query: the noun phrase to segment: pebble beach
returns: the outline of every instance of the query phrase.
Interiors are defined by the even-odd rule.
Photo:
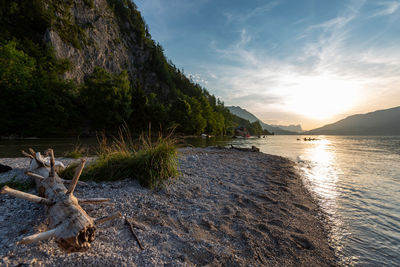
[[[286,158],[254,152],[239,151],[232,149],[204,148],[181,148],[178,155],[179,159],[180,176],[158,189],[152,190],[141,187],[137,181],[130,179],[114,182],[88,182],[88,186],[78,186],[75,192],[77,197],[88,198],[111,198],[110,204],[94,205],[81,205],[92,218],[99,218],[120,211],[123,217],[103,224],[97,229],[96,238],[89,251],[67,254],[60,250],[52,239],[28,245],[15,245],[22,237],[46,230],[46,218],[44,208],[39,205],[5,195],[0,195],[0,266],[13,266],[17,265],[30,266],[336,266],[336,260],[333,251],[329,245],[322,212],[314,200],[305,188],[293,162]],[[0,163],[11,166],[13,170],[0,175],[0,182],[10,179],[27,179],[23,173],[29,166],[29,160],[25,158],[0,159]],[[131,220],[135,233],[143,247],[141,250],[124,219]],[[74,160],[58,159],[67,165]]]

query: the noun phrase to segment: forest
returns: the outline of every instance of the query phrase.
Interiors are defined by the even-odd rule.
[[[56,29],[65,42],[70,42],[77,48],[84,40],[84,32],[79,25],[75,25],[67,20],[61,22],[53,16],[59,5],[73,5],[72,1],[65,1],[61,4],[57,1],[29,0],[17,1],[1,1],[0,12],[0,26],[2,30],[0,34],[0,136],[31,137],[74,136],[82,134],[93,135],[98,131],[115,132],[121,124],[127,124],[133,133],[140,133],[152,126],[154,130],[164,132],[174,129],[178,133],[196,135],[203,133],[214,135],[232,135],[235,128],[240,125],[247,127],[253,136],[265,133],[260,126],[231,114],[222,101],[211,94],[204,88],[191,80],[165,56],[161,45],[152,40],[148,27],[134,3],[126,0],[108,0],[108,4],[113,10],[120,23],[120,31],[127,31],[126,22],[130,24],[129,29],[134,29],[136,38],[135,42],[143,44],[150,55],[144,69],[147,73],[155,73],[158,79],[169,87],[168,94],[164,94],[157,89],[145,90],[140,79],[130,80],[127,71],[123,70],[119,73],[111,73],[97,66],[92,73],[87,75],[82,83],[62,78],[63,74],[71,68],[71,61],[57,58],[53,48],[42,40],[47,28]],[[93,1],[87,0],[83,2],[89,6],[93,5]],[[67,10],[69,6],[64,6],[63,11]]]

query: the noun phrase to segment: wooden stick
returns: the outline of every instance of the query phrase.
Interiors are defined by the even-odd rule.
[[[31,148],[29,148],[29,151],[34,158],[36,158],[36,154],[34,150]]]
[[[40,197],[32,194],[27,193],[17,190],[15,190],[7,186],[5,186],[1,189],[0,193],[3,194],[8,194],[8,195],[23,199],[27,200],[40,204],[52,205],[54,203],[53,202],[45,198]]]
[[[33,173],[28,171],[29,172],[25,172],[25,174],[41,181],[45,179],[43,176]],[[61,181],[66,184],[70,184],[72,181],[73,180],[68,180],[62,179],[60,178]],[[78,181],[78,185],[87,186],[88,186],[88,184],[84,182],[80,181]]]
[[[128,219],[130,223],[133,227],[141,230],[146,231],[146,227],[141,224],[137,222],[132,218],[130,218]]]
[[[125,223],[128,224],[131,232],[138,244],[141,250],[143,250],[144,249],[142,245],[134,231],[133,227],[130,221],[125,217]]]
[[[43,160],[42,159],[40,152],[37,152],[35,156],[34,157],[34,158],[39,165],[43,167],[45,167],[45,164]],[[34,152],[33,149],[32,151]]]
[[[67,194],[73,194],[73,190],[74,191],[80,176],[85,165],[86,159],[82,159],[81,162],[81,163],[77,168],[73,178],[68,189]]]
[[[16,244],[28,244],[36,242],[50,238],[56,236],[57,228],[51,230],[44,232],[43,232],[29,236],[24,238]]]
[[[47,152],[48,155],[50,155],[50,169],[49,176],[51,177],[55,177],[55,171],[54,164],[55,166],[54,151],[52,149],[48,149]]]
[[[108,198],[91,198],[87,199],[78,199],[78,203],[81,204],[103,204],[110,201],[110,199]]]
[[[21,151],[23,155],[32,159],[34,159],[34,157],[30,154],[26,152],[23,150]]]
[[[100,218],[95,220],[95,224],[98,225],[99,225],[105,222],[121,217],[123,215],[119,212],[113,214],[112,215]]]
[[[25,174],[34,178],[42,181],[42,180],[46,179],[42,176],[34,173],[27,171],[29,172],[25,172]]]

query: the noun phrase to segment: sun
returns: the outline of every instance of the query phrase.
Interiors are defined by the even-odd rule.
[[[296,82],[292,86],[288,92],[287,103],[287,107],[290,111],[315,119],[324,120],[345,112],[354,106],[357,101],[357,97],[359,88],[359,84],[353,81],[337,79],[325,76],[317,76],[315,77],[302,77]]]

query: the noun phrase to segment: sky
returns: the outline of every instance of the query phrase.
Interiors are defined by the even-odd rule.
[[[400,106],[400,1],[356,0],[211,0],[134,0],[148,25],[153,39],[161,44],[167,57],[188,76],[219,98],[228,106],[233,105],[245,108],[266,123],[283,125],[301,124],[304,129],[310,129],[331,123],[350,115]]]

